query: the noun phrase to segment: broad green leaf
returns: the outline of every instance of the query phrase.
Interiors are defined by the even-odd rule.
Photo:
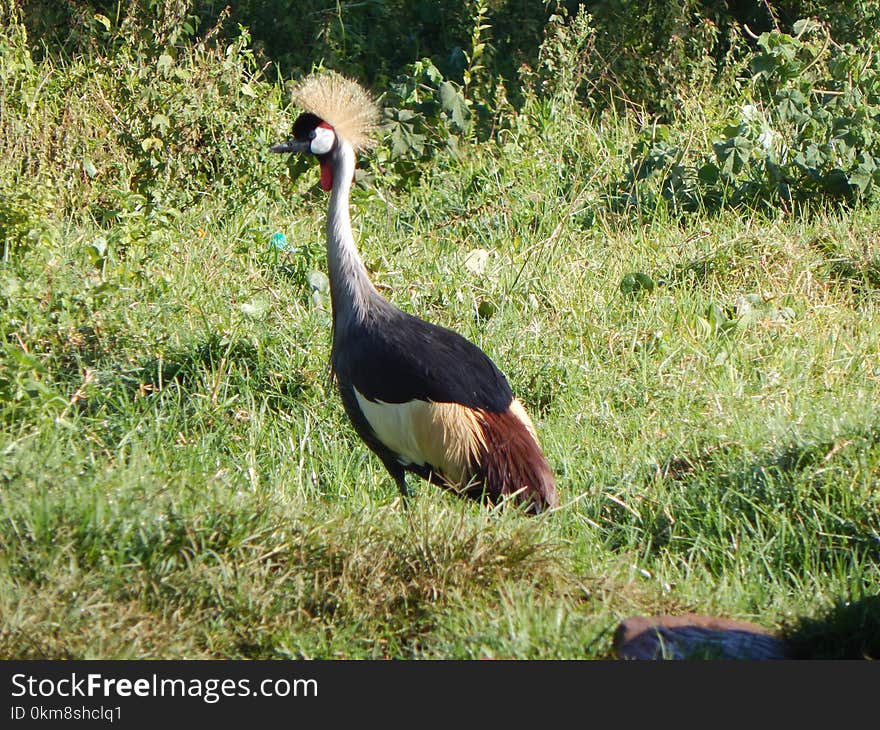
[[[108,244],[106,239],[102,237],[97,237],[87,246],[86,251],[92,264],[95,266],[100,268],[103,264],[106,258],[108,248]]]
[[[794,34],[798,36],[814,31],[822,27],[817,23],[813,19],[805,18],[796,21],[792,27]]]
[[[161,132],[164,133],[170,125],[170,119],[164,114],[159,113],[153,116],[151,120],[151,129],[157,129]]]
[[[719,180],[720,176],[718,166],[715,164],[710,162],[702,165],[697,172],[698,179],[702,182],[708,185],[715,185]]]
[[[246,302],[239,305],[239,309],[248,317],[254,319],[261,319],[265,316],[269,309],[269,302],[267,298],[261,296],[257,296]]]
[[[491,252],[485,249],[480,248],[469,251],[464,260],[464,267],[475,274],[480,275],[484,274],[486,270]]]
[[[477,311],[479,318],[485,320],[490,318],[497,312],[497,306],[491,301],[487,299],[481,299],[478,304]]]
[[[824,176],[822,182],[827,191],[835,195],[846,195],[852,192],[847,175],[842,169],[833,169]]]
[[[470,111],[465,100],[456,88],[451,82],[445,81],[439,87],[441,103],[442,107],[449,115],[459,132],[466,133],[470,127]]]
[[[312,271],[307,274],[307,283],[312,291],[328,294],[330,290],[330,284],[329,279],[325,273],[320,271]]]
[[[654,280],[646,274],[639,272],[633,272],[625,275],[622,279],[619,286],[620,291],[625,295],[638,295],[647,292],[653,291],[656,286]]]

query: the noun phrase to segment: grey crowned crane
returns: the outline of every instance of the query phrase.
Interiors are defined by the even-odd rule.
[[[375,290],[357,249],[350,222],[349,200],[356,164],[355,151],[369,146],[378,118],[378,108],[358,84],[331,72],[309,76],[294,92],[294,101],[305,110],[295,121],[291,138],[270,148],[272,152],[310,154],[319,160],[321,187],[330,193],[326,238],[332,313],[331,364],[345,410],[358,434],[391,474],[404,497],[409,496],[404,474],[409,471],[462,496],[497,503],[508,498],[535,514],[558,505],[553,475],[539,444],[534,425],[497,366],[479,348],[455,332],[427,322],[398,309]]]

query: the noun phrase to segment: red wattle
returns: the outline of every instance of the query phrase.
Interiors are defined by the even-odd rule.
[[[322,189],[327,193],[331,190],[333,182],[333,174],[332,167],[329,161],[323,162],[320,163],[320,168],[321,172],[320,181]]]

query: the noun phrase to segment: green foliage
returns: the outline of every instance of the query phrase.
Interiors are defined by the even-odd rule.
[[[637,295],[653,291],[656,285],[655,281],[648,275],[641,272],[632,272],[627,274],[621,279],[620,288],[621,293],[628,295]]]
[[[482,0],[474,5],[469,51],[460,50],[464,66],[460,69],[461,83],[446,77],[430,58],[423,58],[409,65],[388,86],[388,90],[382,97],[386,146],[379,151],[378,162],[383,172],[392,172],[399,181],[410,183],[419,177],[421,164],[443,151],[457,155],[460,141],[485,140],[495,136],[508,125],[512,110],[507,100],[504,79],[490,74],[485,60],[495,51],[486,33],[493,28],[487,18],[489,7]]]
[[[720,174],[733,181],[753,156],[763,163],[765,174],[751,185],[759,195],[799,201],[817,196],[842,197],[871,197],[880,181],[880,64],[874,47],[839,46],[819,24],[803,19],[794,24],[794,36],[781,33],[765,34],[758,39],[759,50],[750,63],[762,108],[744,107],[742,123],[716,146]]]
[[[7,262],[17,253],[31,247],[49,247],[57,237],[57,232],[53,224],[55,197],[53,188],[46,184],[17,185],[8,187],[5,180],[0,180],[0,249],[0,261]]]
[[[587,87],[592,103],[638,105],[667,116],[675,111],[685,90],[696,85],[704,85],[716,77],[736,39],[731,24],[723,22],[729,11],[699,0],[596,0],[582,6],[581,12],[588,11],[593,29],[590,52],[587,58]]]
[[[560,7],[548,19],[538,57],[537,70],[526,67],[521,69],[520,74],[532,96],[549,93],[558,98],[567,98],[571,104],[582,96],[587,97],[594,86],[594,59],[596,29],[592,17],[582,6],[571,20],[564,7]]]
[[[499,77],[510,81],[509,93],[516,105],[523,103],[517,78],[522,71],[540,67],[540,47],[559,29],[554,26],[587,13],[594,28],[590,54],[585,56],[584,99],[635,103],[667,116],[675,110],[686,88],[718,80],[726,64],[745,50],[744,27],[757,34],[791,26],[798,18],[817,18],[839,42],[860,43],[870,39],[880,17],[876,0],[748,0],[732,3],[721,0],[592,0],[588,2],[509,0],[392,0],[341,4],[333,0],[305,0],[293,6],[286,0],[244,0],[231,4],[209,0],[141,0],[135,3],[120,3],[115,0],[69,0],[63,4],[46,0],[18,0],[32,37],[43,43],[35,52],[72,56],[86,54],[105,43],[98,31],[105,25],[114,26],[127,17],[149,26],[151,18],[175,16],[184,8],[190,28],[211,28],[226,11],[230,20],[219,29],[227,44],[235,39],[239,24],[249,29],[257,56],[270,74],[298,78],[317,65],[325,65],[382,89],[416,60],[428,57],[444,76],[464,86],[472,99],[485,83],[491,90]]]
[[[251,173],[269,160],[266,121],[276,115],[281,90],[261,81],[245,30],[227,45],[219,43],[216,29],[196,41],[194,22],[186,3],[148,3],[153,16],[133,5],[118,23],[107,16],[95,15],[92,30],[97,44],[88,57],[59,62],[50,57],[34,61],[22,26],[16,22],[5,25],[2,39],[5,49],[0,65],[5,105],[0,131],[6,166],[3,177],[12,187],[32,190],[31,180],[77,180],[78,184],[55,188],[55,215],[88,216],[110,226],[137,207],[145,211],[158,206],[170,213],[215,189],[242,200],[266,185]]]
[[[832,36],[840,42],[856,44],[873,40],[880,17],[880,5],[874,0],[767,0],[754,0],[749,3],[741,3],[744,7],[735,15],[740,22],[746,22],[753,31],[760,34],[774,29],[791,26],[800,19],[809,18],[817,20],[828,27]]]
[[[593,30],[590,53],[585,64],[587,71],[584,97],[592,103],[637,105],[669,122],[691,89],[697,88],[709,93],[716,91],[718,83],[730,84],[726,71],[741,58],[754,50],[750,36],[772,33],[791,26],[800,18],[817,19],[838,42],[862,45],[876,43],[875,29],[880,21],[880,7],[875,0],[746,0],[738,2],[714,0],[593,0],[587,3],[560,3],[557,11],[588,12]]]
[[[384,162],[403,180],[411,180],[417,177],[421,169],[420,163],[432,158],[441,148],[456,152],[459,139],[466,137],[472,130],[472,116],[461,86],[445,78],[429,59],[422,59],[411,66],[408,71],[390,84],[389,93],[383,98],[385,127],[388,143],[379,159],[380,164]]]
[[[790,209],[812,201],[870,199],[876,196],[880,179],[880,56],[876,48],[836,44],[824,27],[810,20],[797,21],[793,35],[777,32],[762,33],[750,60],[750,97],[738,105],[736,117],[728,121],[712,144],[712,151],[682,144],[676,130],[664,125],[651,128],[631,150],[632,166],[626,181],[623,204],[641,206],[661,198],[681,212],[726,205],[760,205]]]

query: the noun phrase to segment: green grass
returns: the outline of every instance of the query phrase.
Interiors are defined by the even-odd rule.
[[[880,335],[878,273],[880,212],[867,206],[774,217],[742,210],[675,218],[660,211],[631,220],[606,211],[602,192],[625,170],[620,151],[635,134],[632,118],[595,118],[549,100],[496,143],[465,145],[459,157],[439,153],[410,188],[393,187],[380,175],[354,195],[353,216],[363,254],[380,289],[400,307],[462,332],[492,355],[534,417],[564,504],[557,512],[534,518],[464,503],[413,479],[416,499],[404,510],[391,479],[350,429],[328,374],[330,328],[326,298],[309,286],[308,273],[326,269],[321,241],[326,197],[314,189],[316,171],[292,182],[282,161],[242,144],[239,167],[210,184],[167,176],[158,187],[175,205],[147,204],[123,186],[136,169],[122,153],[91,182],[81,175],[60,209],[6,194],[8,248],[0,270],[0,652],[3,658],[481,658],[605,658],[616,623],[629,615],[693,611],[755,621],[799,638],[804,655],[879,654],[875,597],[880,591]],[[633,271],[650,277],[656,288],[626,294],[620,282]],[[62,112],[57,95],[33,112],[47,121]],[[273,255],[268,242],[277,230],[285,233],[292,249]],[[250,122],[268,140],[278,113]],[[26,180],[8,155],[3,180]],[[477,248],[489,252],[483,268],[467,258]],[[71,106],[71,117],[88,113],[86,99]],[[270,107],[280,90],[259,87]],[[57,187],[61,168],[40,183]]]

